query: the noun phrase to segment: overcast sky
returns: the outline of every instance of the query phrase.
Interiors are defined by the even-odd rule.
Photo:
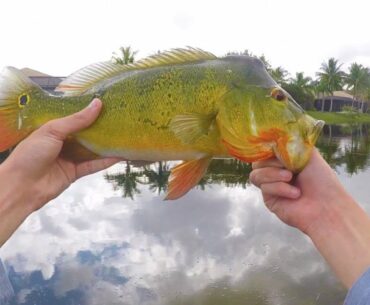
[[[108,60],[120,46],[131,46],[139,51],[138,57],[143,57],[158,50],[188,46],[200,47],[221,56],[230,51],[241,51],[248,49],[258,55],[264,53],[274,67],[282,66],[292,74],[302,70],[313,77],[322,62],[330,57],[336,57],[346,65],[354,61],[370,66],[370,5],[365,0],[337,1],[312,0],[308,1],[286,0],[246,0],[210,1],[192,0],[174,1],[158,0],[154,1],[138,0],[125,1],[113,0],[0,0],[0,67],[11,65],[19,68],[28,67],[56,76],[65,76],[86,65],[99,61]]]

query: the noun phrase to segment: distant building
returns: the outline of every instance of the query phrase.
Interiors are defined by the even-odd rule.
[[[35,70],[28,68],[25,68],[21,69],[21,70],[23,74],[24,74],[37,84],[43,89],[51,93],[55,93],[54,91],[61,81],[65,79],[65,77],[57,77],[51,76]]]
[[[367,112],[368,108],[368,105],[366,101],[360,101],[356,100],[353,96],[344,91],[334,91],[332,95],[327,95],[316,98],[314,102],[314,106],[316,110],[323,111],[342,112],[344,106],[348,106],[363,112]],[[331,104],[331,100],[333,100],[332,106]]]

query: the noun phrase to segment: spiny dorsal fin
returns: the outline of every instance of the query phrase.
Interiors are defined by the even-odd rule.
[[[124,72],[128,71],[146,69],[163,66],[182,64],[199,61],[217,59],[217,57],[211,53],[201,50],[202,49],[187,47],[189,48],[182,48],[174,49],[150,56],[140,60],[135,63],[125,65],[121,65],[110,62],[105,62],[93,64],[79,70],[72,74],[57,87],[56,91],[62,92],[66,95],[77,95],[81,94],[101,81],[107,79],[114,77]]]

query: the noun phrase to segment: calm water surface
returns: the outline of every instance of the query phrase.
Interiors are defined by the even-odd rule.
[[[0,263],[0,304],[62,304],[111,305],[115,304],[176,305],[216,305],[220,304],[235,305],[241,304],[256,305],[305,305],[310,304],[337,305],[344,301],[345,291],[306,236],[278,221],[265,207],[259,191],[248,183],[249,166],[235,161],[218,161],[213,161],[209,172],[198,187],[179,200],[171,202],[163,202],[171,163],[156,164],[144,169],[138,169],[123,163],[108,170],[81,180],[50,204],[30,217],[0,251],[3,267]],[[336,171],[348,191],[370,212],[369,132],[367,126],[327,127],[318,144],[320,151]]]

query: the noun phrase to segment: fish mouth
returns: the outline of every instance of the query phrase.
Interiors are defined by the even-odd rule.
[[[311,145],[315,145],[316,142],[321,133],[322,130],[325,124],[325,122],[321,120],[317,120],[314,125],[312,129],[309,137],[309,141]]]
[[[303,170],[310,158],[312,150],[325,124],[325,122],[321,120],[314,120],[313,118],[309,118],[309,125],[307,135],[306,137],[300,135],[288,136],[284,142],[281,138],[278,142],[274,150],[276,156],[284,165],[288,169],[295,173],[298,173]]]

